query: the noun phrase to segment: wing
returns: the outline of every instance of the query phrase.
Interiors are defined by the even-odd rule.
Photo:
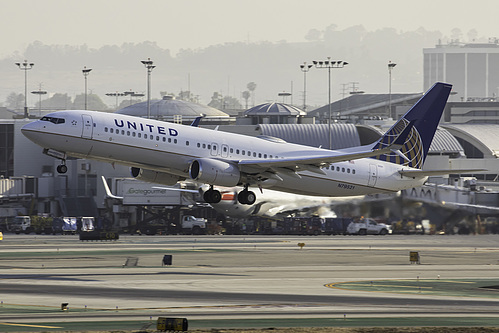
[[[380,145],[372,145],[356,147],[333,151],[327,150],[321,150],[296,152],[290,157],[275,159],[254,161],[256,160],[241,160],[237,162],[241,170],[249,174],[260,174],[261,176],[273,179],[282,180],[278,173],[284,173],[293,177],[300,178],[302,177],[295,172],[300,171],[308,171],[320,174],[326,174],[321,168],[329,164],[359,159],[378,156],[389,153],[394,153],[404,158],[406,158],[400,151],[408,136],[415,122],[410,122],[392,143],[382,148],[373,148]]]
[[[327,165],[334,163],[348,161],[381,155],[398,150],[401,146],[394,144],[385,148],[377,149],[373,149],[369,146],[362,146],[355,149],[349,149],[334,151],[327,150],[314,152],[311,157],[310,151],[297,152],[292,157],[264,160],[241,160],[237,162],[243,172],[250,174],[261,174],[265,177],[281,180],[283,179],[277,174],[282,173],[299,178],[302,178],[295,172],[302,171],[308,171],[320,174],[326,174],[321,168]]]

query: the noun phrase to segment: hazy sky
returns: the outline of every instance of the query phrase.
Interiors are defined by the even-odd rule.
[[[219,43],[243,41],[303,41],[306,34],[311,28],[321,30],[332,24],[336,24],[340,30],[361,23],[368,31],[384,27],[392,27],[402,31],[410,31],[422,27],[428,30],[439,30],[445,35],[449,35],[452,28],[459,27],[465,35],[471,29],[476,29],[481,37],[499,36],[497,21],[499,3],[495,0],[409,0],[356,0],[352,1],[322,0],[299,1],[295,0],[142,0],[0,0],[0,24],[1,34],[0,58],[18,51],[22,53],[27,45],[36,40],[49,44],[87,45],[94,48],[107,44],[120,45],[125,42],[153,41],[163,48],[173,50],[172,55],[181,48],[197,48]]]

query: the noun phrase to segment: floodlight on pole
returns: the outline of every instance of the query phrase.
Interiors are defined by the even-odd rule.
[[[391,93],[392,75],[392,70],[396,65],[396,63],[392,63],[390,60],[388,64],[389,78],[389,102],[388,117],[391,117],[392,115],[392,109],[391,105],[392,103]]]
[[[25,61],[21,63],[19,62],[14,63],[19,67],[20,70],[24,70],[25,74],[25,92],[24,96],[25,98],[24,113],[24,117],[27,118],[29,117],[29,112],[27,104],[27,71],[32,69],[34,65],[34,63],[28,63],[28,61],[27,60],[23,60]]]
[[[303,110],[306,111],[306,75],[307,73],[313,65],[311,64],[307,64],[307,62],[305,62],[299,66],[301,70],[304,74],[304,86],[303,105]]]
[[[82,72],[84,76],[85,83],[85,87],[84,104],[84,109],[87,110],[87,78],[89,74],[92,69],[85,66],[84,67],[82,71]]]
[[[331,69],[336,68],[342,68],[349,63],[341,60],[337,61],[331,61],[329,56],[326,61],[313,61],[313,65],[317,68],[322,69],[328,69],[328,94],[329,116],[329,149],[332,149],[332,133],[331,124],[332,120],[331,97]]]
[[[153,61],[149,58],[146,60],[142,60],[141,62],[145,67],[147,70],[147,118],[150,119],[150,93],[151,77],[151,73],[152,71],[156,66],[153,65]]]
[[[111,97],[116,97],[116,111],[118,108],[118,98],[124,96],[126,96],[126,93],[114,92],[112,93],[107,93],[104,95]]]

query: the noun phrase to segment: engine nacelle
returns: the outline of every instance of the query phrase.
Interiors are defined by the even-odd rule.
[[[147,182],[160,184],[165,185],[172,185],[176,184],[179,180],[183,180],[179,176],[147,169],[132,167],[131,170],[131,175],[135,178]]]
[[[235,186],[240,183],[240,171],[237,166],[230,163],[218,160],[206,158],[201,158],[193,161],[190,166],[189,170],[189,174],[191,178],[197,181],[213,185],[225,186],[230,187]]]

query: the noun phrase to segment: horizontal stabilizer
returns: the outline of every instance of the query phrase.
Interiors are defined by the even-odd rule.
[[[433,176],[453,174],[466,174],[483,172],[489,170],[483,169],[447,169],[443,170],[400,170],[399,172],[402,176],[413,177],[418,177]]]

